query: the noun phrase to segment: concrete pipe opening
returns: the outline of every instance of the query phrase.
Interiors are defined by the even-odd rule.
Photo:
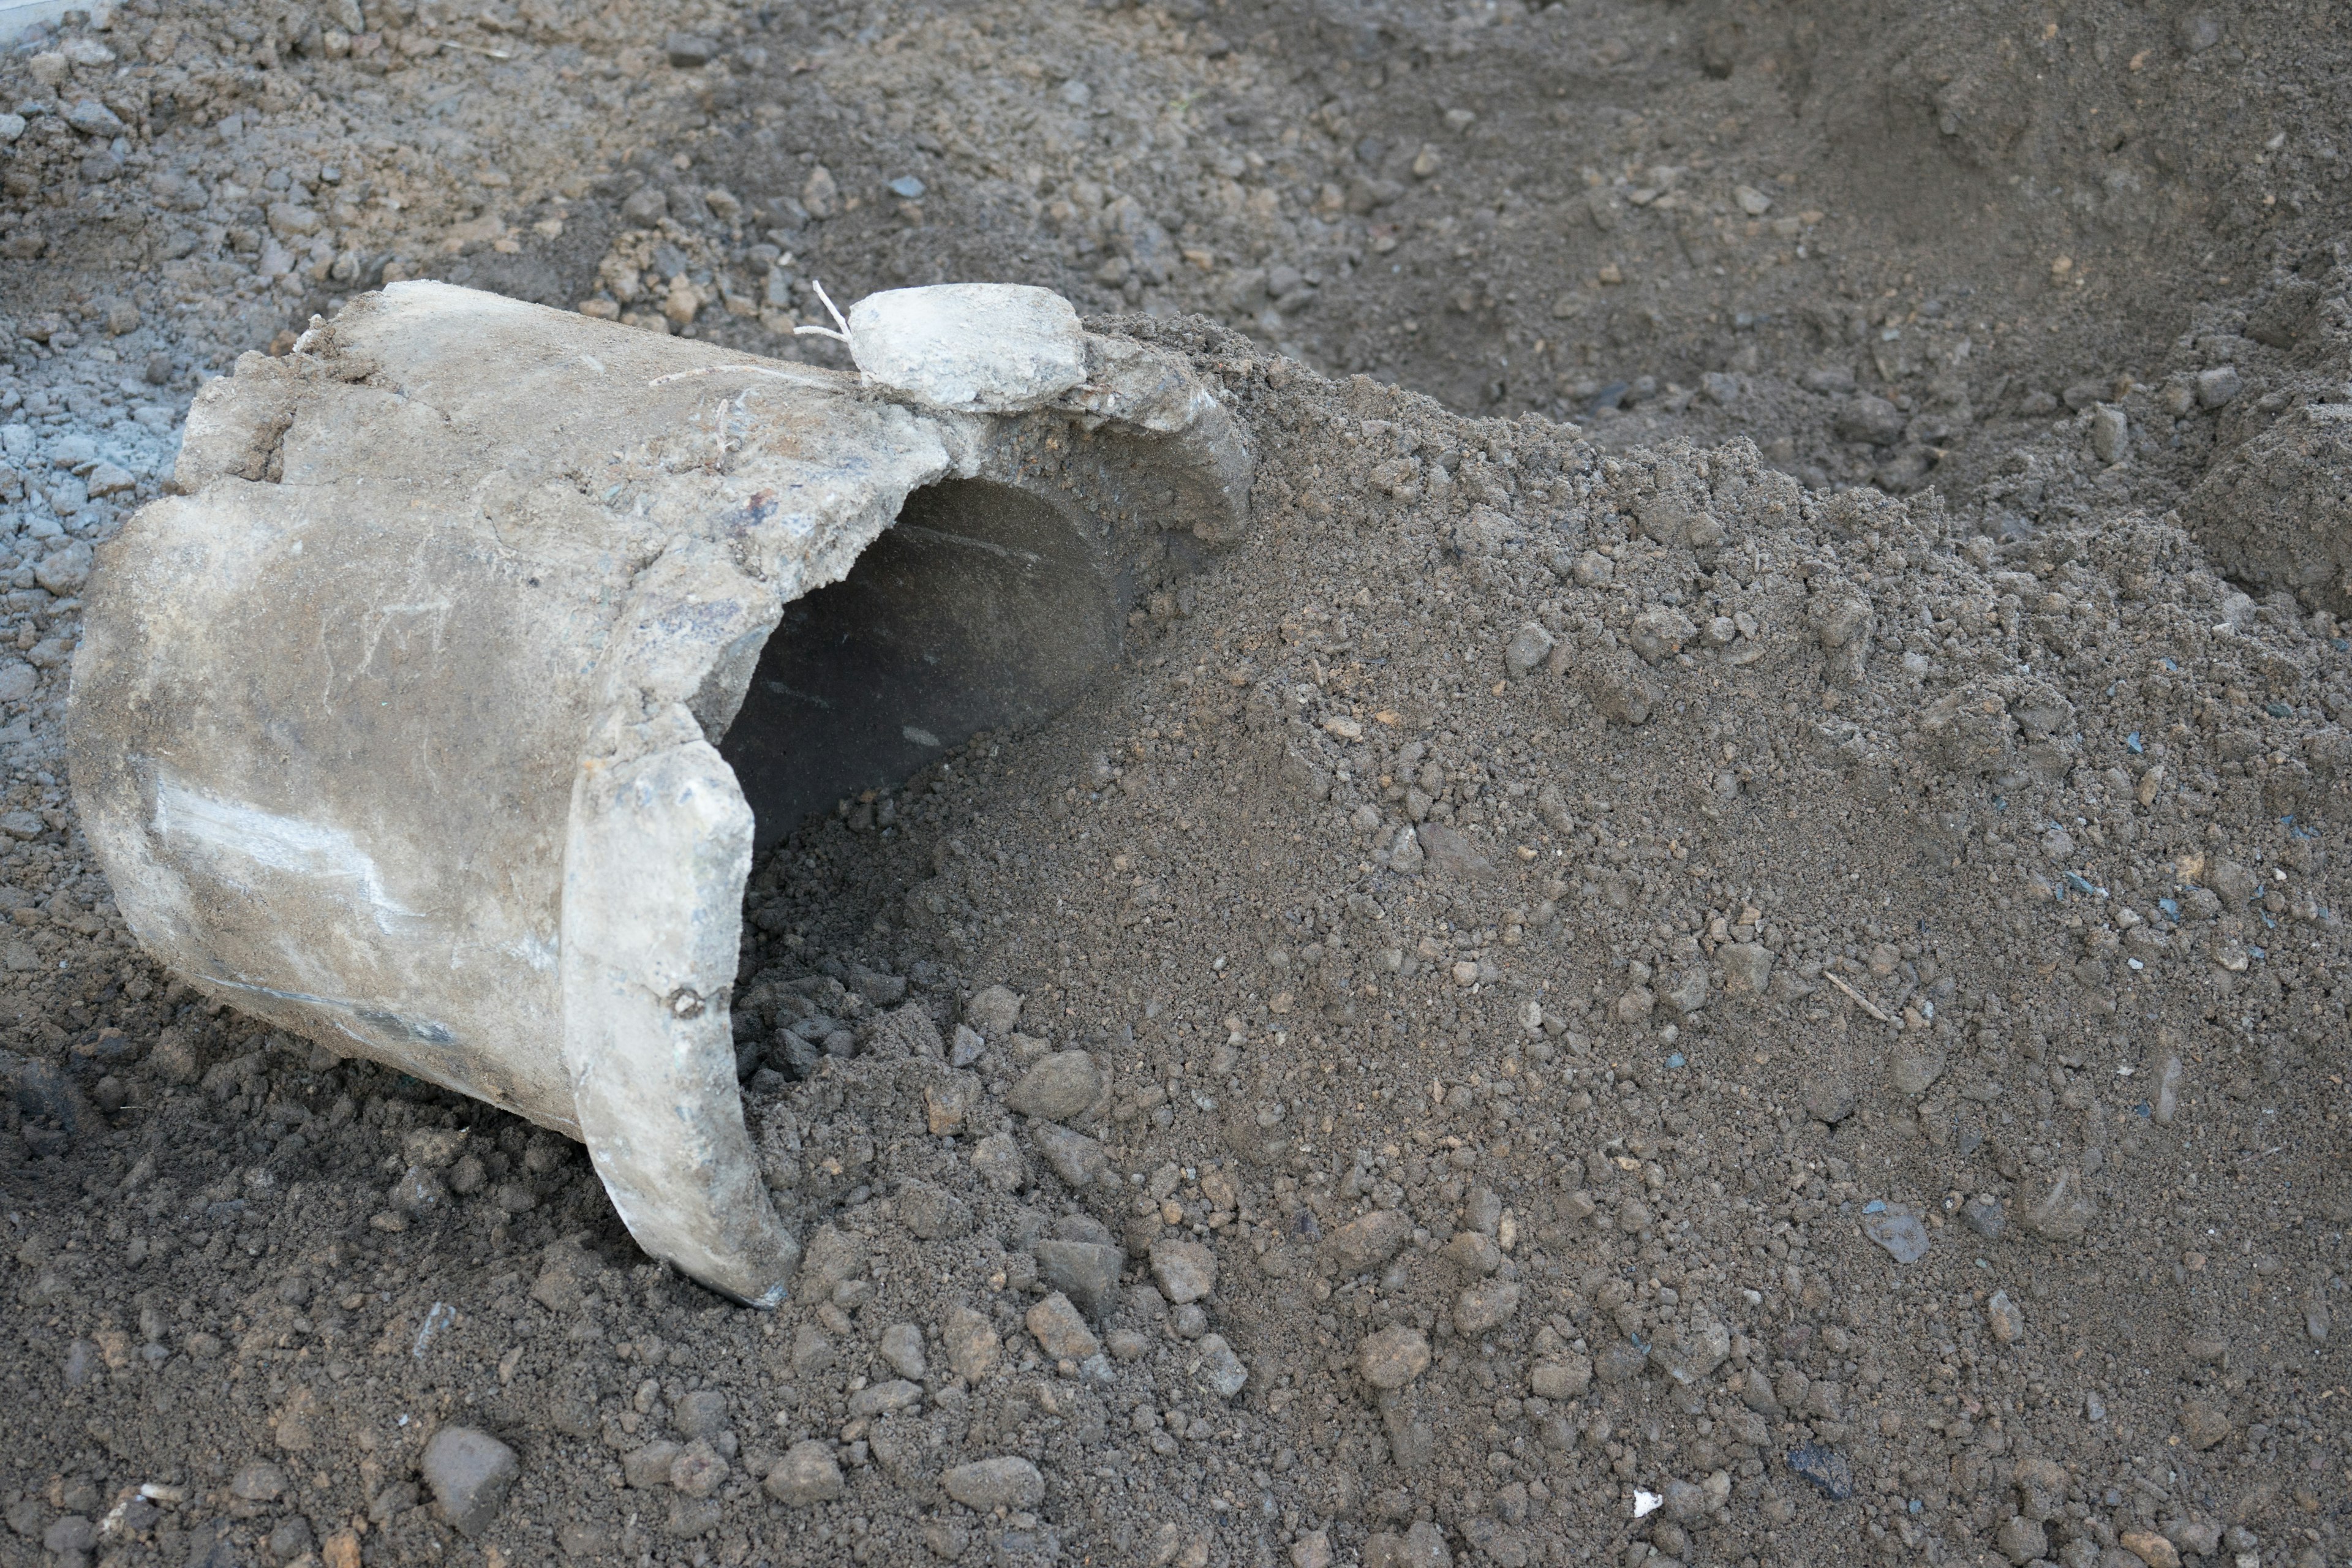
[[[719,747],[754,813],[756,847],[775,844],[804,818],[865,791],[891,787],[976,731],[1028,728],[1067,705],[1116,655],[1131,586],[1089,542],[1100,525],[1009,483],[970,478],[938,481],[909,493],[894,523],[864,551],[843,580],[788,604],[754,670],[741,707]]]
[[[191,410],[172,496],[144,508],[100,554],[67,719],[77,807],[131,931],[159,960],[203,992],[344,1054],[369,1057],[579,1138],[638,1244],[719,1291],[759,1304],[782,1299],[799,1243],[769,1203],[742,1121],[729,1013],[753,848],[845,795],[895,782],[974,731],[1033,723],[1068,701],[1116,652],[1125,605],[1168,568],[1171,531],[1213,550],[1242,536],[1251,467],[1242,430],[1178,354],[1083,330],[1066,302],[1044,290],[964,285],[872,295],[849,313],[856,375],[772,362],[439,284],[415,283],[360,300],[280,360],[249,353]]]

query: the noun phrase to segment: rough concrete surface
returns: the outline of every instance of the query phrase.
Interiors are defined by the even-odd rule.
[[[25,38],[0,59],[0,466],[13,658],[0,654],[0,1027],[11,1443],[0,1459],[0,1553],[47,1568],[447,1563],[1381,1564],[2326,1564],[2345,1560],[2344,844],[2352,670],[2343,624],[2348,59],[2333,8],[2304,4],[1762,4],[589,6],[357,4],[124,6]],[[101,654],[124,522],[288,489],[303,397],[364,399],[381,373],[330,353],[410,279],[494,291],[663,355],[848,374],[823,304],[944,281],[1047,287],[1080,312],[1089,363],[1045,418],[1072,496],[1121,475],[1139,548],[1102,574],[1022,489],[917,488],[836,584],[783,602],[729,727],[674,691],[751,816],[726,1017],[749,1164],[799,1257],[772,1311],[731,1304],[645,1252],[572,1138],[171,975],[141,944],[65,753],[68,668]],[[252,679],[168,737],[189,769],[250,769],[234,800],[326,808],[306,664],[358,629],[291,591],[254,600]],[[382,779],[386,818],[517,908],[546,909],[545,856],[468,858],[540,808]],[[315,455],[351,478],[411,452],[410,487],[526,558],[529,508],[487,478],[554,460],[554,444],[436,466],[426,443]],[[469,1536],[427,1450],[461,1429],[512,1450],[513,1484]],[[221,880],[191,915],[280,957],[337,941],[332,921],[259,919]],[[185,587],[122,601],[213,649],[238,632],[226,598]],[[920,631],[958,626],[995,686],[929,679]],[[636,408],[715,409],[717,374],[649,389]],[[522,749],[570,687],[499,700]],[[231,442],[205,432],[275,384],[290,400]],[[1085,466],[1097,419],[1138,432],[1126,466]],[[186,540],[183,573],[241,534]]]

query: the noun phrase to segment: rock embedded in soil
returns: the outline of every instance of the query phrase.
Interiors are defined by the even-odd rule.
[[[495,1520],[521,1470],[516,1452],[490,1434],[468,1426],[444,1426],[427,1442],[418,1466],[423,1479],[435,1500],[436,1510],[444,1521],[469,1539],[480,1536]]]
[[[1052,1121],[1068,1121],[1094,1104],[1102,1089],[1102,1078],[1092,1057],[1083,1049],[1050,1054],[1034,1064],[1004,1096],[1005,1107],[1021,1114]]]
[[[845,1489],[844,1478],[831,1444],[814,1438],[796,1441],[771,1468],[761,1483],[767,1494],[779,1502],[796,1507],[813,1506],[840,1497]]]
[[[1215,1255],[1208,1247],[1199,1242],[1161,1240],[1152,1244],[1150,1253],[1150,1268],[1162,1295],[1172,1304],[1182,1306],[1210,1295],[1215,1287],[1218,1269]]]
[[[1357,1367],[1365,1380],[1377,1389],[1391,1390],[1401,1388],[1424,1373],[1432,1363],[1432,1351],[1426,1337],[1418,1330],[1398,1325],[1367,1336],[1359,1346]]]
[[[1018,1457],[998,1457],[971,1461],[950,1468],[941,1475],[940,1485],[950,1497],[978,1512],[987,1513],[999,1509],[1034,1509],[1045,1500],[1045,1478],[1029,1459]]]

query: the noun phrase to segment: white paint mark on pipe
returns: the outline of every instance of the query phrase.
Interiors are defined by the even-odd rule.
[[[270,812],[241,802],[223,801],[168,779],[158,784],[153,826],[158,837],[180,838],[240,857],[260,867],[314,881],[348,881],[380,929],[389,933],[402,929],[399,922],[423,918],[393,899],[373,860],[348,834],[338,828]]]

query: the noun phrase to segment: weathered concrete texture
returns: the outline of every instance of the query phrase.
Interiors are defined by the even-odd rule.
[[[1045,406],[1011,416],[908,406],[848,375],[766,362],[440,284],[409,283],[359,301],[280,361],[250,354],[197,401],[171,498],[146,507],[100,554],[70,697],[72,765],[80,816],[139,939],[198,987],[339,1049],[377,1058],[585,1139],[619,1211],[643,1246],[745,1300],[780,1300],[798,1253],[759,1183],[735,1091],[728,1010],[757,806],[719,751],[787,605],[842,579],[921,488],[948,481],[925,526],[942,539],[966,526],[954,482],[1024,498],[1023,527],[1057,536],[1024,571],[1056,577],[1045,605],[1095,597],[1109,627],[1165,561],[1164,529],[1226,542],[1244,523],[1250,459],[1234,425],[1178,359],[1125,342],[1081,337],[1087,372]],[[925,668],[982,688],[1003,663],[1006,606],[978,595]],[[1066,700],[1109,647],[1019,673]]]

